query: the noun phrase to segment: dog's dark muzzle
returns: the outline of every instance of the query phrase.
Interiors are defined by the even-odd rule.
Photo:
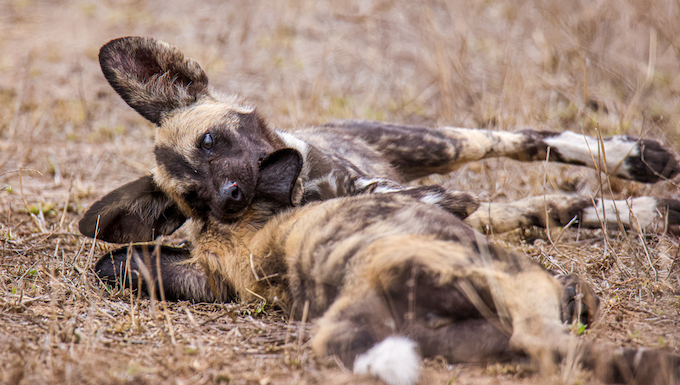
[[[238,182],[230,182],[225,183],[220,189],[219,194],[219,205],[225,213],[236,213],[244,209],[248,204],[248,200],[244,193],[243,189],[239,186]]]

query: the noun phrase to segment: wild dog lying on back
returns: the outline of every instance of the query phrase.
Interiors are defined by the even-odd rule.
[[[500,250],[450,212],[397,192],[342,197],[293,208],[292,202],[303,160],[295,149],[280,149],[264,159],[258,171],[262,177],[255,187],[254,199],[238,219],[198,222],[193,228],[193,249],[162,247],[151,257],[149,270],[153,272],[159,257],[165,292],[200,301],[265,298],[269,303],[278,303],[299,319],[305,306],[310,317],[320,319],[311,345],[319,355],[335,355],[356,373],[370,373],[390,384],[415,384],[418,378],[421,357],[443,356],[450,362],[494,362],[532,357],[549,368],[568,354],[573,344],[564,323],[576,320],[587,323],[595,319],[599,301],[589,287],[574,276],[563,277],[561,282],[527,257]],[[617,350],[584,342],[578,351],[585,366],[594,369],[605,382],[663,384],[678,380],[679,359],[655,351]],[[122,248],[101,259],[97,265],[98,275],[109,282],[119,280],[128,261],[133,272],[139,268],[139,260],[128,259],[128,249]],[[113,200],[110,209],[117,210],[118,206],[167,199],[152,191],[133,191],[134,201]],[[117,190],[120,197],[130,190],[129,184]],[[135,233],[139,227],[120,230]],[[131,273],[133,287],[139,283]]]
[[[253,108],[234,97],[226,97],[209,91],[207,76],[195,61],[184,57],[177,48],[150,38],[130,37],[111,41],[100,50],[100,62],[106,78],[123,99],[143,116],[159,126],[156,138],[156,166],[151,175],[139,179],[134,186],[155,191],[168,198],[148,206],[121,207],[116,211],[101,211],[96,203],[83,220],[82,233],[92,236],[99,215],[99,239],[120,243],[146,241],[171,233],[189,218],[228,220],[239,217],[253,199],[260,161],[275,150],[287,147],[297,149],[303,155],[299,203],[372,192],[402,190],[401,184],[432,173],[447,173],[469,161],[502,156],[523,160],[544,160],[550,147],[550,160],[583,165],[593,165],[592,153],[598,154],[598,140],[567,132],[561,133],[527,130],[513,133],[445,127],[441,128],[410,127],[366,121],[342,121],[289,133],[270,129]],[[522,226],[554,224],[565,225],[576,217],[582,227],[601,227],[601,219],[616,225],[620,219],[627,227],[636,221],[643,229],[663,231],[667,227],[674,229],[680,225],[680,201],[639,196],[625,201],[593,200],[589,197],[556,194],[504,204],[482,203],[476,212],[474,196],[457,213],[478,230],[507,231]],[[674,156],[655,141],[618,136],[603,140],[606,163],[603,168],[615,176],[645,182],[654,182],[677,175],[680,169]],[[432,204],[446,197],[435,192],[423,194]],[[139,226],[140,233],[123,234],[118,227]],[[102,200],[108,202],[119,197],[110,195]]]
[[[158,165],[151,175],[117,189],[92,206],[81,222],[82,233],[118,243],[151,240],[162,234],[170,234],[188,219],[193,249],[162,247],[159,254],[164,293],[169,297],[206,301],[252,298],[254,292],[289,309],[296,303],[294,315],[308,302],[311,316],[321,317],[314,341],[316,352],[337,355],[357,372],[371,372],[389,383],[412,383],[417,379],[418,356],[443,355],[453,362],[503,360],[528,355],[548,362],[567,353],[563,322],[579,316],[584,321],[592,320],[597,307],[593,292],[574,277],[566,277],[562,284],[524,257],[501,251],[488,243],[449,212],[483,224],[494,205],[477,214],[477,202],[469,194],[448,192],[435,185],[404,190],[399,183],[431,172],[446,172],[465,160],[504,155],[524,159],[540,159],[548,145],[558,147],[561,160],[574,163],[585,162],[579,145],[563,141],[570,136],[529,131],[514,134],[460,129],[431,129],[360,122],[344,122],[291,135],[270,130],[252,109],[233,99],[213,97],[207,90],[207,79],[198,65],[168,45],[150,39],[130,38],[111,42],[101,49],[100,60],[107,79],[126,101],[145,117],[160,125],[155,152]],[[582,360],[609,380],[666,383],[677,368],[676,359],[654,352],[627,351],[616,354],[586,346]],[[608,161],[619,154],[617,175],[647,181],[677,174],[676,160],[655,142],[637,142],[625,137],[606,141]],[[520,211],[519,216],[539,224],[549,220],[567,221],[576,216],[584,223],[597,212],[580,201],[557,207],[561,200],[548,198],[554,218],[540,214],[544,204]],[[674,202],[664,203],[651,197],[633,200],[634,215],[652,224],[660,218],[677,225]],[[99,276],[112,282],[125,275],[128,249],[119,249],[97,262]],[[403,352],[396,360],[380,365],[385,350]],[[356,196],[291,208],[295,205],[352,194]],[[668,217],[657,216],[656,209],[671,206]],[[129,269],[136,272],[141,261],[131,258]],[[584,304],[577,304],[578,293],[585,296]]]

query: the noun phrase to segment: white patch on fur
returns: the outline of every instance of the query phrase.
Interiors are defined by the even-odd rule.
[[[335,170],[332,171],[332,172],[323,178],[328,184],[330,190],[334,192],[335,192],[336,195],[340,195],[338,190],[337,177],[333,174],[335,174]]]
[[[442,202],[442,196],[440,195],[425,195],[419,199],[421,202],[433,205],[436,205]]]
[[[581,135],[570,131],[565,131],[559,135],[549,138],[544,139],[544,142],[557,151],[566,161],[576,161],[594,168],[593,159],[597,161],[599,145],[598,139]],[[638,143],[620,136],[615,136],[604,140],[604,152],[607,162],[607,171],[610,172],[621,163],[622,166],[618,168],[615,174],[630,178],[632,177],[629,172],[622,163],[624,159],[630,156],[639,156],[640,152]]]
[[[354,185],[357,190],[368,190],[369,187],[373,187],[372,192],[377,193],[386,193],[400,191],[404,189],[395,182],[388,179],[382,178],[373,178],[369,179],[365,178],[359,178],[355,180]]]
[[[322,192],[325,186],[331,192],[333,196],[325,197],[325,199],[329,199],[333,197],[343,196],[339,190],[338,192],[338,186],[337,177],[333,174],[335,174],[335,170],[334,170],[320,178],[314,180],[310,180],[305,187],[305,191],[310,192]]]
[[[386,193],[402,191],[403,189],[394,188],[389,186],[379,186],[372,192],[377,193]]]
[[[303,158],[303,159],[307,159],[308,148],[308,144],[289,133],[281,131],[275,131],[288,147],[299,151]]]
[[[389,385],[412,385],[416,383],[418,379],[420,368],[420,358],[416,351],[416,343],[406,337],[392,336],[373,346],[373,347],[366,352],[356,357],[353,370],[357,374],[370,374],[379,378]]]
[[[656,198],[650,197],[639,197],[626,200],[614,200],[602,199],[598,201],[596,207],[590,206],[583,210],[583,219],[584,225],[593,226],[598,226],[601,220],[606,220],[607,224],[614,224],[618,223],[619,218],[624,225],[628,227],[636,227],[637,223],[643,229],[654,222],[658,218],[657,203]]]
[[[364,189],[369,186],[373,184],[377,183],[381,181],[381,179],[375,179],[358,178],[355,182],[355,186],[359,189]]]

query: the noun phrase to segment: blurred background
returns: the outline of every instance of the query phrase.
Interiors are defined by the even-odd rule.
[[[486,1],[466,0],[436,1],[200,1],[84,1],[2,0],[0,20],[0,165],[5,169],[29,167],[44,171],[57,166],[67,179],[71,173],[82,179],[87,171],[72,169],[73,158],[83,160],[90,147],[107,162],[123,162],[125,170],[115,169],[116,179],[150,168],[153,129],[117,97],[101,76],[96,58],[99,47],[112,38],[129,35],[149,35],[169,42],[203,65],[213,86],[222,92],[244,94],[277,129],[344,118],[359,118],[428,125],[444,125],[509,130],[525,128],[568,130],[594,135],[597,127],[603,135],[626,134],[657,139],[672,147],[679,145],[680,81],[680,4],[673,0],[637,1]],[[481,186],[492,195],[513,191],[501,175],[498,184]],[[92,158],[86,164],[96,170],[99,160]],[[119,153],[107,158],[112,142]],[[492,167],[504,169],[505,161]]]
[[[287,129],[343,118],[357,118],[433,126],[454,126],[503,130],[530,128],[608,136],[623,134],[659,140],[676,153],[680,146],[680,7],[678,0],[574,0],[320,1],[304,0],[254,1],[100,0],[0,0],[0,234],[3,240],[2,288],[11,298],[22,287],[31,298],[62,290],[90,290],[84,278],[58,286],[48,273],[54,256],[61,258],[62,277],[77,277],[92,261],[90,242],[77,236],[77,220],[91,203],[112,189],[149,171],[153,165],[153,126],[124,104],[102,77],[97,60],[98,48],[113,38],[130,35],[152,36],[174,45],[201,64],[215,90],[245,95],[274,128]],[[600,334],[619,342],[678,349],[680,320],[675,265],[677,241],[664,238],[649,245],[645,239],[619,234],[611,245],[603,232],[568,234],[554,248],[528,244],[522,232],[497,241],[528,253],[548,266],[586,274],[605,298],[605,321]],[[555,191],[600,195],[597,172],[563,165],[491,160],[471,164],[448,176],[437,176],[422,180],[477,193],[483,200],[504,201]],[[649,185],[612,179],[612,193],[616,198],[644,195],[678,198],[680,192],[672,181]],[[646,257],[662,259],[665,254],[667,279],[661,283],[648,272],[633,273]],[[10,338],[26,328],[13,318],[0,335],[0,349],[11,340],[20,345],[33,337]],[[6,381],[13,379],[16,354],[0,355]],[[40,380],[59,382],[67,378],[50,372]],[[54,333],[36,328],[37,342]],[[617,276],[619,287],[607,280],[610,274]],[[18,347],[18,357],[32,350]],[[35,371],[46,366],[36,360]],[[47,314],[62,314],[48,307]],[[81,328],[93,327],[80,320]],[[112,322],[106,316],[96,322]],[[217,381],[217,373],[205,381]],[[198,358],[207,359],[202,349]]]

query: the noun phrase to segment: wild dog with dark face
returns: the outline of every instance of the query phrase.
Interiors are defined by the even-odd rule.
[[[192,250],[164,247],[152,258],[161,257],[164,290],[204,301],[265,298],[268,302],[277,303],[299,318],[304,307],[319,322],[312,343],[317,354],[335,355],[356,373],[371,373],[389,384],[414,384],[418,378],[420,357],[442,356],[451,362],[490,362],[532,357],[549,368],[568,354],[572,341],[563,322],[577,320],[587,323],[595,319],[599,301],[589,287],[573,275],[560,281],[523,255],[509,253],[486,242],[486,238],[443,209],[399,193],[378,193],[313,202],[294,209],[292,202],[303,157],[294,149],[280,149],[265,159],[259,170],[262,180],[256,185],[254,198],[238,219],[195,223]],[[677,378],[678,359],[656,352],[614,351],[585,343],[578,351],[585,365],[592,368],[606,381],[647,384],[665,384]],[[117,280],[128,259],[126,247],[102,258],[96,267],[104,280]],[[162,199],[155,191],[134,191],[134,184],[117,189],[118,196],[131,196],[133,201],[113,200],[109,205],[132,205]]]
[[[403,189],[401,183],[431,172],[449,172],[462,162],[492,156],[507,156],[524,160],[541,159],[551,146],[563,162],[584,163],[583,146],[570,141],[569,135],[535,132],[508,133],[448,128],[434,129],[362,122],[342,122],[291,134],[270,130],[253,109],[234,98],[216,96],[207,89],[207,77],[195,62],[186,58],[175,48],[152,39],[128,38],[113,41],[102,48],[99,58],[106,77],[119,94],[141,114],[159,126],[156,141],[156,169],[149,175],[111,192],[92,206],[80,223],[82,233],[117,243],[147,241],[172,232],[188,220],[192,249],[162,247],[158,255],[166,297],[205,301],[253,298],[253,292],[288,309],[308,302],[311,315],[321,317],[314,341],[315,349],[322,354],[336,354],[357,372],[370,371],[390,383],[399,383],[389,370],[406,368],[400,377],[411,383],[417,378],[418,349],[423,356],[442,354],[454,362],[510,359],[525,354],[541,359],[566,355],[562,320],[581,315],[580,307],[591,321],[596,307],[593,294],[576,279],[563,288],[555,279],[525,258],[496,249],[450,213],[471,218],[484,227],[484,213],[478,215],[476,199],[465,193],[448,192],[436,186]],[[605,141],[606,152],[618,154],[610,168],[619,176],[649,181],[678,173],[675,157],[653,142],[638,142],[624,136]],[[654,352],[641,361],[626,352],[619,357],[587,347],[583,360],[617,381],[632,380],[615,364],[620,361],[641,379],[655,381],[672,372],[673,359]],[[517,211],[522,224],[566,223],[575,217],[584,220],[599,213],[581,198],[566,206],[561,197]],[[679,223],[674,206],[651,197],[633,201],[630,217],[647,218],[649,224]],[[142,269],[141,260],[131,259],[128,267],[127,248],[103,257],[96,266],[101,277],[112,282],[124,277],[124,271]],[[392,346],[405,353],[400,360],[378,368],[382,351]],[[574,295],[562,296],[579,286],[589,300],[584,306],[573,306]],[[667,372],[647,373],[656,363],[668,366]],[[556,205],[551,215],[543,214],[546,202]],[[355,196],[316,204],[330,198]],[[597,202],[605,209],[608,202]]]
[[[592,153],[600,144],[606,156],[603,166],[611,175],[646,182],[654,182],[677,175],[680,169],[674,156],[655,141],[618,136],[601,141],[568,132],[561,133],[525,130],[515,133],[445,127],[441,128],[411,127],[366,121],[342,121],[290,132],[271,130],[253,108],[236,97],[219,95],[209,90],[207,76],[195,61],[185,57],[177,48],[151,38],[129,37],[111,41],[100,50],[100,63],[106,78],[123,99],[143,116],[159,126],[156,138],[156,166],[151,175],[134,182],[169,198],[152,206],[119,207],[120,211],[103,211],[101,204],[95,204],[82,221],[81,232],[92,237],[98,217],[98,239],[121,243],[146,241],[171,233],[187,219],[212,216],[217,221],[239,217],[254,197],[254,188],[260,178],[258,168],[262,159],[274,151],[286,147],[297,149],[303,155],[303,167],[299,177],[300,187],[296,202],[301,203],[372,192],[403,190],[402,184],[424,175],[450,172],[468,161],[501,156],[522,160],[545,160],[550,147],[550,160],[592,166]],[[501,205],[487,202],[478,208],[473,195],[456,211],[478,230],[508,231],[521,226],[565,225],[575,219],[584,227],[600,227],[603,220],[615,226],[621,221],[626,227],[635,224],[644,229],[661,231],[680,227],[680,201],[643,197],[620,201],[558,194]],[[438,193],[411,192],[434,204],[448,198]],[[123,236],[118,227],[134,226],[143,223],[138,232]],[[104,201],[121,198],[109,195]]]

